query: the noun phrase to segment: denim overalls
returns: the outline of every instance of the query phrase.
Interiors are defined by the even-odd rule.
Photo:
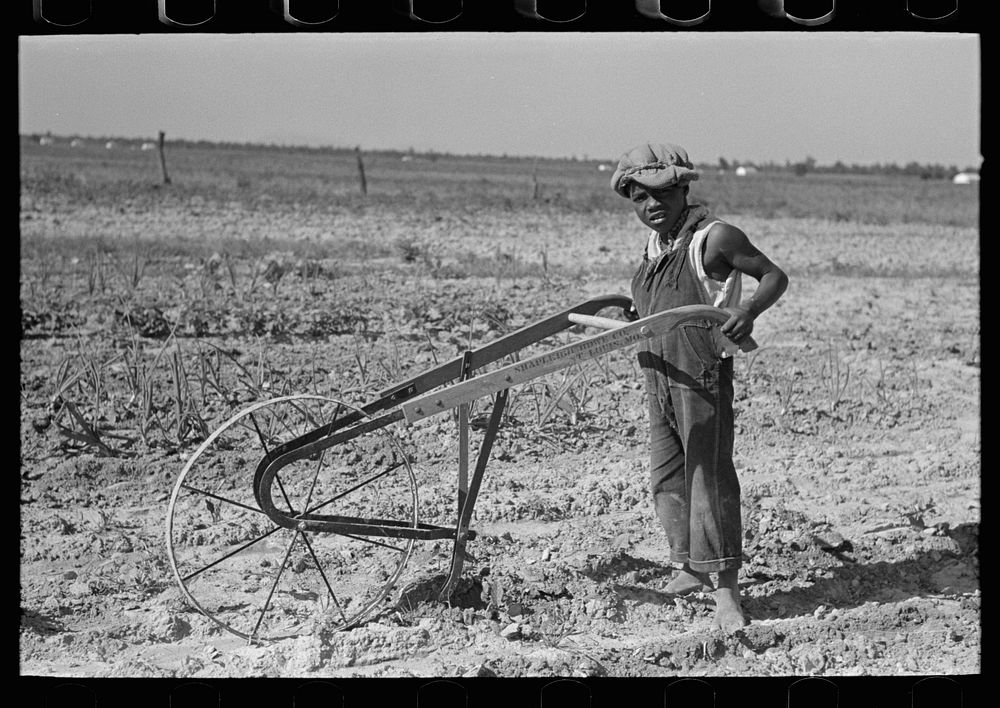
[[[720,358],[709,320],[687,322],[666,335],[639,344],[638,361],[645,375],[650,421],[650,481],[656,514],[667,535],[671,562],[677,565],[687,563],[694,572],[715,572],[740,567],[742,555],[742,529],[739,484],[732,458],[734,426],[732,358]],[[705,303],[701,284],[697,281],[687,258],[693,230],[680,239],[673,251],[652,261],[645,254],[632,282],[632,295],[639,317],[685,305]]]

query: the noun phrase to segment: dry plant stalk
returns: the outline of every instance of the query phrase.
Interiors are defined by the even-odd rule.
[[[98,249],[87,256],[88,271],[87,276],[87,291],[88,295],[92,296],[99,290],[102,295],[105,291],[105,281],[100,250]]]
[[[821,379],[830,405],[829,409],[832,414],[836,407],[842,400],[850,380],[850,364],[839,359],[839,352],[831,340],[828,344],[826,360],[821,369]]]
[[[112,456],[118,452],[103,441],[98,422],[102,417],[103,400],[107,397],[107,387],[104,380],[104,369],[125,356],[120,354],[101,364],[95,354],[83,351],[83,341],[78,341],[78,351],[75,357],[65,357],[58,366],[56,370],[54,392],[50,398],[50,405],[57,409],[54,419],[60,433],[70,439],[98,449],[101,454]],[[79,389],[80,395],[89,397],[88,407],[92,411],[90,422],[80,410],[76,401],[70,399],[70,393],[75,387]],[[76,425],[76,430],[60,423],[66,413]],[[80,362],[80,370],[70,375],[71,362],[74,358]],[[124,436],[107,434],[103,437],[116,437],[127,440]]]
[[[784,377],[785,383],[778,387],[779,409],[779,415],[784,416],[791,412],[795,399],[799,397],[800,392],[795,390],[795,380],[793,375],[788,375]]]
[[[173,384],[173,398],[175,417],[175,439],[178,444],[183,444],[192,432],[198,433],[204,438],[208,436],[209,432],[207,424],[194,405],[190,392],[190,388],[186,371],[184,367],[179,344],[173,349],[170,365]]]
[[[126,289],[131,295],[137,290],[145,274],[146,269],[148,265],[148,259],[141,255],[137,243],[133,249],[131,261],[124,264],[117,258],[112,259],[112,262],[125,284]]]
[[[81,433],[59,423],[56,423],[61,434],[86,446],[96,447],[101,453],[107,456],[115,456],[116,452],[102,441],[95,427],[90,424],[79,411],[73,401],[63,401],[63,407],[56,419],[60,419],[62,410],[68,412],[82,431]]]

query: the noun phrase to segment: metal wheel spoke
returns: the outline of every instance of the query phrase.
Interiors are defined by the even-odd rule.
[[[288,508],[290,514],[294,514],[296,513],[282,482],[280,477],[276,472],[274,478],[278,485],[280,491]]]
[[[319,426],[314,417],[307,408],[292,403],[291,407],[303,414],[312,429]],[[302,434],[297,432],[286,423],[283,418],[279,421],[283,428],[295,438]]]
[[[221,496],[186,484],[179,485],[183,488],[202,495],[213,498],[226,503],[266,516],[266,513],[258,508],[255,508],[250,506]]]
[[[264,449],[266,453],[268,449],[265,442],[261,439],[262,435],[261,431],[254,425],[249,425],[243,421],[239,421],[237,425],[241,428],[246,430],[252,433],[259,438]]]
[[[266,613],[283,572],[288,563],[288,559],[298,537],[300,532],[296,531],[293,535],[286,550],[283,560],[279,567],[264,604],[261,610],[256,623],[253,629],[250,633],[250,641],[256,635]]]
[[[332,600],[345,623],[347,622],[347,618],[333,590],[331,585],[323,571],[322,566],[314,550],[305,533],[301,532],[302,538],[324,583],[326,586]]]
[[[269,459],[270,455],[270,452],[261,430],[253,413],[250,413],[249,416],[265,454]]]
[[[257,433],[259,441],[264,449],[265,455],[269,459],[271,455],[269,449],[253,413],[250,413],[249,416]],[[284,499],[290,513],[294,515],[295,511],[286,492],[279,476],[275,473],[275,480]]]
[[[318,477],[325,455],[325,450],[320,452],[320,454],[311,482],[304,505],[305,509],[309,507]]]
[[[415,541],[406,534],[384,536],[366,520],[384,518],[400,528],[419,528],[416,480],[407,455],[391,431],[375,432],[403,418],[401,412],[371,418],[369,410],[316,394],[300,394],[256,402],[231,416],[186,460],[169,501],[167,520],[167,550],[172,572],[187,600],[215,623],[253,645],[299,636],[317,629],[308,619],[320,620],[328,630],[342,630],[357,626],[385,608],[390,592],[401,577]],[[268,516],[258,501],[259,490],[254,485],[262,468],[277,461],[269,477],[280,524]],[[331,514],[356,523],[342,526],[349,534],[310,529],[309,515]],[[365,441],[351,442],[363,434]],[[276,533],[287,528],[289,536]]]
[[[333,532],[334,534],[350,538],[371,544],[391,549],[401,553],[405,552],[405,549],[401,548],[382,542],[373,540],[369,538],[341,532]]]
[[[272,535],[284,527],[276,526],[274,528],[255,539],[248,542],[242,546],[228,553],[214,561],[208,565],[182,578],[185,582],[195,577],[201,573],[211,568],[225,560],[237,554],[264,539]]]
[[[345,491],[312,508],[307,509],[303,514],[310,514],[328,505],[385,475],[403,465],[402,461],[373,476],[359,483]]]

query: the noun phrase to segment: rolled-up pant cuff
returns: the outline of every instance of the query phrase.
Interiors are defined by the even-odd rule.
[[[695,572],[704,573],[718,572],[740,568],[742,564],[742,557],[734,557],[732,558],[726,558],[703,561],[694,561],[688,560],[687,563],[690,569]]]

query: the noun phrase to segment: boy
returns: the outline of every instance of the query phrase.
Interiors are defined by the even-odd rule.
[[[650,229],[641,263],[632,280],[633,308],[639,317],[689,304],[710,304],[724,309],[731,317],[720,327],[708,321],[689,322],[666,335],[641,344],[638,359],[645,376],[650,422],[650,480],[656,514],[668,537],[671,563],[680,570],[666,587],[666,591],[680,596],[700,590],[713,591],[716,607],[714,625],[730,634],[749,623],[741,609],[737,577],[742,555],[740,489],[732,458],[734,429],[733,404],[733,354],[753,330],[755,319],[779,299],[787,287],[787,275],[752,245],[742,230],[712,217],[704,206],[687,203],[689,184],[699,176],[683,147],[667,144],[642,144],[622,155],[610,184],[617,193],[629,199],[640,222]],[[760,283],[753,297],[742,301],[741,273],[752,276]],[[709,573],[717,573],[717,584],[713,585]]]

